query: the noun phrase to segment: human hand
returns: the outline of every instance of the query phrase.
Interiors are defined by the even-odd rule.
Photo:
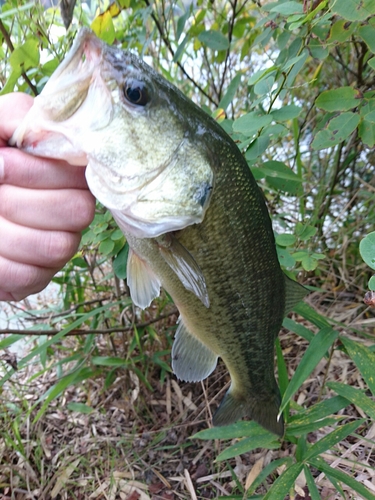
[[[19,150],[7,146],[7,142],[33,102],[32,98],[26,94],[18,93],[0,96],[0,300],[20,300],[33,293],[39,292],[49,283],[52,278],[76,252],[81,238],[81,231],[89,225],[94,216],[95,200],[87,188],[84,167],[72,166],[62,160],[49,160],[29,155]]]

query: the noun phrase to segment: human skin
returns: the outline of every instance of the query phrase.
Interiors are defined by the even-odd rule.
[[[52,278],[76,252],[81,238],[81,231],[89,225],[94,216],[95,200],[88,189],[85,177],[85,168],[70,165],[63,161],[34,157],[14,148],[8,147],[7,143],[14,131],[33,103],[33,98],[20,92],[0,97],[0,301],[20,300],[45,288]]]

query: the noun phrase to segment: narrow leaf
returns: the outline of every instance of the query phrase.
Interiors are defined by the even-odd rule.
[[[375,353],[371,351],[368,347],[349,339],[342,336],[341,340],[349,355],[356,365],[369,387],[373,395],[375,395]]]
[[[243,439],[231,446],[227,448],[222,452],[218,456],[215,461],[217,462],[228,459],[232,458],[241,454],[247,453],[257,448],[275,449],[280,447],[280,443],[274,434],[266,431],[264,433],[249,437]]]
[[[305,381],[338,337],[339,333],[330,327],[325,327],[314,337],[301,360],[291,380],[283,398],[280,410],[281,413],[292,397]]]
[[[303,468],[303,463],[299,462],[294,464],[279,476],[267,493],[263,498],[263,500],[268,500],[283,499],[288,497],[289,492],[298,476]]]
[[[366,419],[360,419],[350,423],[340,426],[336,429],[318,441],[308,449],[307,453],[305,454],[304,459],[306,461],[319,455],[334,447],[334,446],[356,430]]]
[[[336,382],[330,382],[326,385],[341,396],[345,398],[362,409],[366,413],[375,421],[375,401],[366,396],[363,391],[348,385]]]

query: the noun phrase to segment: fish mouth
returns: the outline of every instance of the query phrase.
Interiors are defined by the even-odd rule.
[[[80,132],[83,123],[88,124],[88,130],[93,131],[103,128],[108,124],[112,116],[112,99],[106,84],[101,75],[103,59],[103,44],[88,28],[82,28],[77,36],[68,54],[50,78],[41,93],[34,100],[34,104],[21,124],[15,131],[9,143],[35,155],[64,159],[75,165],[87,165],[87,156],[82,145],[85,141]],[[92,106],[92,102],[96,102],[97,106]],[[96,111],[100,109],[100,116]]]

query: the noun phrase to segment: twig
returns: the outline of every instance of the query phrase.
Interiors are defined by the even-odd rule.
[[[128,326],[120,327],[116,327],[105,329],[82,330],[78,329],[72,330],[65,335],[67,336],[75,336],[93,334],[109,334],[117,332],[122,332],[129,331],[133,330],[134,326],[138,328],[142,328],[146,327],[163,319],[165,319],[177,313],[177,309],[173,309],[173,310],[166,314],[162,314],[155,318],[149,320],[149,321]],[[37,330],[7,329],[0,329],[0,334],[15,334],[29,336],[55,335],[59,334],[63,329]]]
[[[219,104],[188,74],[180,62],[176,61],[177,65],[183,73],[204,96],[213,104],[216,106]],[[163,29],[159,21],[152,11],[151,16],[166,46],[173,57],[174,57],[175,53],[172,47],[168,38],[165,34]],[[146,5],[150,8],[150,4],[149,0],[145,0]]]
[[[7,31],[5,26],[0,19],[0,30],[9,49],[12,53],[15,50],[13,44]],[[36,97],[38,93],[37,89],[27,76],[25,72],[20,73]]]

